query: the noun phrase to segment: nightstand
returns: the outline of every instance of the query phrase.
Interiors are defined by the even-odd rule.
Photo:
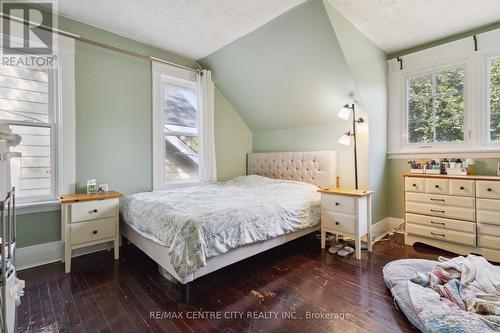
[[[98,194],[82,194],[64,195],[59,198],[61,205],[61,216],[62,220],[61,225],[62,230],[61,233],[63,248],[63,261],[65,261],[65,272],[69,273],[71,269],[71,264],[72,250],[112,241],[114,242],[114,256],[116,261],[119,257],[119,200],[123,195],[117,192],[109,192]]]
[[[361,260],[361,237],[367,235],[368,252],[372,252],[371,226],[372,222],[371,213],[371,196],[374,192],[373,191],[359,190],[337,189],[324,190],[320,188],[321,196],[321,248],[324,249],[326,242],[326,234],[331,233],[337,235],[344,235],[353,237],[355,241],[355,258]]]

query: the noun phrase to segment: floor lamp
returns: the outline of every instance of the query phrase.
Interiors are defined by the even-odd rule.
[[[349,120],[351,112],[353,116],[352,125],[352,129],[345,132],[340,138],[338,142],[343,145],[349,146],[351,141],[351,137],[353,137],[354,145],[354,153],[355,175],[355,188],[358,189],[358,174],[357,151],[357,134],[363,131],[360,127],[357,132],[357,125],[364,123],[366,124],[363,118],[356,118],[355,103],[351,104],[346,104],[342,107],[338,113],[338,117],[344,120]]]

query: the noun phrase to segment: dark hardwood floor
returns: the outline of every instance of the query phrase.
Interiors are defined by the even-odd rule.
[[[388,241],[377,242],[371,254],[364,250],[361,263],[352,258],[342,259],[320,250],[320,242],[316,235],[310,235],[225,268],[196,280],[192,286],[189,306],[180,304],[180,287],[169,282],[158,273],[156,264],[131,244],[118,262],[113,260],[112,252],[102,252],[73,259],[71,274],[64,274],[64,266],[60,262],[19,272],[19,278],[26,280],[25,295],[19,308],[19,332],[309,332],[414,332],[404,315],[394,307],[392,298],[383,281],[382,269],[385,264],[398,258],[422,258],[435,259],[439,255],[451,254],[424,246],[409,247],[404,245],[402,235],[395,235]],[[308,320],[308,314],[330,316]],[[194,316],[221,316],[221,318],[199,319]],[[287,314],[295,318],[282,318]]]

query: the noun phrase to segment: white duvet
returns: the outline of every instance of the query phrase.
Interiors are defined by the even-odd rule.
[[[151,234],[168,246],[172,264],[179,276],[184,277],[194,272],[206,264],[207,258],[224,253],[233,248],[252,243],[269,239],[316,225],[320,222],[320,197],[316,186],[302,182],[279,180],[258,176],[244,176],[222,183],[191,186],[159,191],[139,193],[127,196],[121,201],[120,212],[123,220],[137,229]]]

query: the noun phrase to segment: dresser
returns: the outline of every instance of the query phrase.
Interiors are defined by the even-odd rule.
[[[412,245],[417,242],[427,244],[456,253],[464,255],[471,253],[482,255],[489,260],[500,262],[500,177],[492,176],[457,176],[418,174],[404,174],[405,210],[405,221],[406,229],[405,244]]]
[[[355,258],[361,260],[361,238],[365,235],[367,235],[368,252],[372,251],[371,227],[372,223],[371,212],[371,196],[374,192],[373,191],[340,189],[332,189],[326,190],[320,189],[321,197],[321,248],[324,249],[326,244],[326,236],[328,232],[337,235],[346,235],[354,238],[355,242]]]
[[[112,241],[114,246],[114,256],[116,260],[119,258],[119,199],[123,194],[116,192],[108,192],[100,194],[78,194],[61,196],[59,199],[61,204],[62,232],[61,230],[65,268],[65,272],[69,273],[71,269],[71,259],[73,250],[103,243]]]

